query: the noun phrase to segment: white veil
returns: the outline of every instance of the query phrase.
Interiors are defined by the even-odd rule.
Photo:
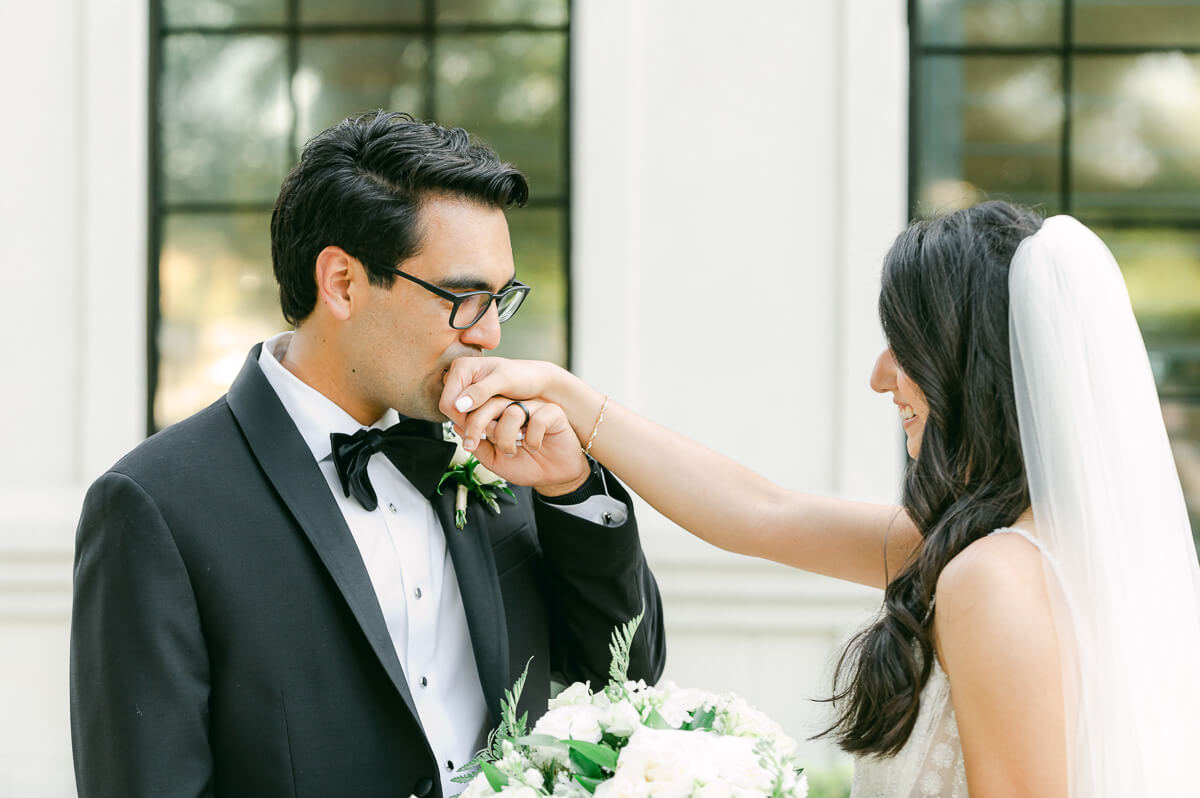
[[[1072,798],[1200,795],[1196,763],[1200,734],[1200,569],[1145,347],[1116,260],[1097,236],[1073,218],[1060,215],[1046,220],[1039,232],[1022,242],[1012,261],[1010,277],[1010,336],[1016,400],[1037,536],[1049,554],[1047,572],[1064,663]]]

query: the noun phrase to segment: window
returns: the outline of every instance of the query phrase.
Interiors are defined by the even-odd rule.
[[[527,174],[531,185],[530,204],[509,214],[518,277],[535,288],[519,315],[506,325],[500,354],[566,362],[568,350],[569,111],[568,106],[569,0],[151,0],[151,140],[148,417],[151,431],[180,419],[218,398],[232,381],[252,344],[284,329],[270,263],[269,219],[279,185],[307,139],[355,111],[383,108],[466,128]]]
[[[1105,238],[1121,265],[1150,355],[1195,534],[1200,542],[1200,135],[1200,6],[1191,0],[910,0],[910,199],[915,215],[927,215],[974,202],[985,194],[1075,215]]]

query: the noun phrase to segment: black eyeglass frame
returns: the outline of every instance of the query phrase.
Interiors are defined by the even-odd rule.
[[[504,323],[515,315],[531,290],[531,287],[515,280],[507,287],[496,293],[484,290],[455,293],[441,288],[393,267],[388,267],[391,272],[412,282],[432,293],[452,303],[449,318],[450,328],[458,330],[469,329],[481,320],[494,302],[500,307],[500,301],[515,292],[519,293],[520,297],[506,314],[499,315],[498,322]],[[455,319],[462,304],[474,296],[485,296],[490,297],[475,318],[465,325],[455,324]]]

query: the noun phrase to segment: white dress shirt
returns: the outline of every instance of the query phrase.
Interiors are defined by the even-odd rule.
[[[459,585],[442,529],[430,502],[384,457],[371,457],[366,471],[380,501],[376,511],[367,511],[352,497],[346,498],[331,457],[330,432],[352,434],[363,426],[340,407],[280,365],[292,333],[283,333],[265,342],[259,359],[260,367],[316,459],[359,550],[380,605],[397,656],[403,668],[427,738],[439,764],[444,795],[450,796],[462,791],[462,785],[451,783],[456,770],[472,758],[486,739],[488,714],[472,647]],[[398,413],[390,409],[371,427],[385,429],[399,421]]]

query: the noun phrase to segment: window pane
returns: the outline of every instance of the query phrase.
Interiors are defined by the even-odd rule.
[[[173,214],[166,217],[160,261],[160,298],[161,320],[158,338],[160,361],[154,412],[155,424],[160,427],[184,418],[222,395],[238,372],[251,345],[287,328],[280,312],[269,252],[269,213],[214,214]]]
[[[1080,44],[1129,45],[1158,45],[1193,44],[1200,39],[1200,8],[1194,0],[1160,0],[1156,2],[1115,2],[1111,0],[1075,0],[1074,19],[1075,41]]]
[[[162,175],[167,202],[226,201],[273,201],[290,158],[291,109],[287,93],[283,39],[272,36],[186,35],[164,38],[160,114],[163,152]]]
[[[563,249],[565,213],[557,209],[520,208],[509,211],[508,216],[518,279],[531,286],[532,290],[516,316],[504,324],[501,344],[495,353],[506,357],[543,359],[566,365],[566,278]]]
[[[979,200],[983,192],[1054,211],[1058,203],[1062,102],[1058,59],[1045,57],[943,57],[921,58],[917,110],[920,132],[916,170],[920,213],[929,215],[955,209]]]
[[[919,40],[920,44],[971,45],[1018,44],[1025,45],[1061,43],[1062,33],[1063,0],[917,0],[917,11],[919,18]]]
[[[445,36],[438,39],[436,105],[439,123],[464,127],[492,146],[503,160],[513,163],[529,177],[533,197],[558,196],[564,193],[565,67],[566,36],[559,33],[508,33],[497,35]]]
[[[421,40],[406,36],[376,35],[336,35],[300,38],[300,65],[293,83],[299,119],[299,140],[303,142],[346,117],[360,111],[378,109],[406,111],[419,118],[426,116],[422,85],[427,53],[426,46]]]
[[[567,21],[567,0],[438,0],[437,21],[454,23],[469,22],[521,22],[545,25],[565,25]]]
[[[285,21],[285,0],[162,0],[163,22],[168,27],[191,25],[220,27],[238,24],[277,24]]]
[[[1094,229],[1108,244],[1121,267],[1140,326],[1150,348],[1174,346],[1188,340],[1200,340],[1200,231],[1164,229],[1114,229],[1095,224]],[[1200,394],[1200,380],[1188,385],[1173,385],[1172,390],[1185,389]]]
[[[1173,53],[1151,53],[1135,56],[1077,58],[1075,71],[1074,122],[1072,132],[1072,166],[1077,210],[1090,216],[1105,215],[1160,218],[1169,217],[1193,218],[1200,209],[1200,99],[1200,57]]]
[[[333,2],[326,0],[300,0],[300,18],[303,23],[368,23],[372,22],[413,23],[423,21],[424,0],[340,0]]]
[[[1130,230],[1096,227],[1096,231],[1108,243],[1121,267],[1148,350],[1162,400],[1163,413],[1188,505],[1194,534],[1200,544],[1200,230],[1151,229]]]

